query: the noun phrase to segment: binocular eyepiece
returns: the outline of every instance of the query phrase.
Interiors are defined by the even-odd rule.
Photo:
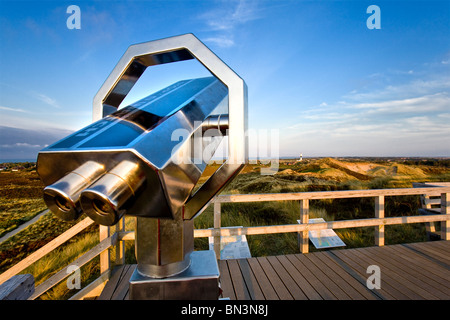
[[[116,224],[124,214],[136,217],[135,244],[138,266],[130,279],[129,299],[176,299],[188,297],[206,299],[217,299],[219,292],[219,274],[214,251],[205,251],[206,255],[194,253],[194,220],[220,191],[242,170],[248,159],[246,134],[247,120],[247,88],[245,82],[192,34],[187,34],[130,46],[106,80],[94,98],[93,109],[94,122],[42,150],[38,155],[37,170],[45,186],[44,199],[50,210],[63,220],[75,220],[84,212],[98,224],[110,226]],[[123,108],[118,108],[147,67],[196,58],[212,75],[208,77],[179,81]],[[227,159],[197,188],[201,178],[221,141],[225,141]]]
[[[47,186],[44,190],[44,200],[51,211],[64,221],[76,220],[83,211],[93,220],[102,225],[115,225],[125,213],[123,209],[126,205],[127,201],[133,198],[145,179],[139,164],[124,160],[111,169],[110,171],[106,172],[104,166],[94,161],[88,161],[59,180],[51,185]]]

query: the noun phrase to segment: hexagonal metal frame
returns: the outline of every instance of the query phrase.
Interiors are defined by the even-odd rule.
[[[228,154],[226,162],[218,169],[186,203],[183,214],[184,219],[191,219],[203,210],[216,193],[220,191],[233,177],[237,175],[248,161],[247,132],[247,112],[248,106],[247,87],[243,79],[241,78],[193,34],[186,34],[133,45],[128,48],[95,96],[93,103],[93,122],[98,120],[117,110],[120,104],[146,69],[150,66],[192,59],[198,60],[202,65],[228,88],[229,117],[228,140]]]

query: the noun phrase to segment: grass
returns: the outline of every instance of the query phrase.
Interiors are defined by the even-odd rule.
[[[35,171],[23,171],[21,172],[1,172],[0,177],[0,237],[13,230],[22,224],[30,220],[47,208],[42,198],[42,185]]]
[[[397,187],[411,187],[412,181],[450,181],[450,161],[419,162],[415,163],[339,161],[332,159],[321,159],[288,164],[280,162],[280,169],[277,174],[269,176],[259,174],[262,165],[248,165],[245,169],[223,192],[228,194],[251,193],[272,193],[372,189],[379,189]],[[35,171],[29,171],[0,173],[0,236],[32,218],[46,208],[42,198],[42,185]],[[240,203],[222,204],[222,226],[259,226],[297,223],[300,213],[298,201],[280,201],[278,202]],[[3,272],[81,220],[74,222],[64,222],[58,219],[49,212],[35,223],[0,245],[0,272]],[[98,243],[98,227],[93,225],[22,272],[34,274],[37,285],[52,275]],[[310,218],[322,217],[327,221],[350,219],[372,218],[374,214],[373,198],[356,198],[354,199],[330,199],[310,201]],[[298,253],[297,234],[292,233],[246,236],[252,256],[262,256]],[[385,226],[386,244],[402,243],[424,241],[426,237],[424,224]],[[386,216],[415,215],[420,205],[418,196],[386,197]],[[349,248],[369,246],[374,245],[374,227],[335,230]],[[81,268],[82,287],[99,276],[99,260],[97,257]],[[74,290],[68,290],[66,280],[57,285],[39,298],[42,299],[66,299],[74,294]],[[211,205],[194,221],[195,227],[201,229],[213,227],[213,209]],[[126,241],[126,263],[136,263],[133,241]],[[196,250],[207,250],[209,246],[207,238],[195,238],[194,243]],[[134,230],[133,217],[128,217],[126,230]],[[315,247],[310,245],[310,251],[316,251]],[[201,180],[207,179],[207,173]],[[114,250],[111,249],[114,262]]]
[[[35,279],[35,285],[37,286],[53,275],[59,270],[67,266],[72,262],[97,244],[98,234],[90,233],[76,237],[75,241],[54,250],[39,260],[23,271],[25,273],[29,273],[33,275]],[[64,299],[70,297],[74,292],[68,289],[67,280],[61,282],[56,286],[39,297],[39,299],[44,300]],[[99,263],[98,258],[95,258],[86,265],[81,268],[81,275],[82,285],[90,282],[95,279],[100,275],[99,270]]]
[[[24,258],[61,234],[80,221],[72,222],[65,222],[60,220],[50,212],[41,217],[38,221],[12,237],[0,244],[0,272],[3,272]],[[82,233],[92,232],[97,229],[95,226],[91,226]]]
[[[87,252],[99,243],[98,228],[88,228],[88,232],[83,232],[37,261],[20,273],[28,273],[33,275],[35,279],[35,285],[37,286],[58,272],[58,271],[67,266]],[[40,296],[38,300],[64,300],[69,298],[77,292],[77,289],[69,289],[67,282],[70,281],[68,273],[68,277]],[[85,286],[96,279],[100,276],[99,257],[97,256],[86,264],[80,268],[81,288]],[[130,264],[136,263],[134,252],[134,244],[131,242],[126,242],[126,252],[125,263]],[[133,218],[126,218],[126,231],[134,228]],[[116,250],[111,250],[111,263],[113,267],[114,265]]]

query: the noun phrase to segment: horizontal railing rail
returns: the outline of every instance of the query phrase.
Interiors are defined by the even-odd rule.
[[[80,222],[54,239],[49,242],[45,245],[22,260],[15,265],[4,272],[0,276],[0,284],[1,284],[13,276],[19,273],[28,267],[32,264],[63,244],[94,223],[94,221],[89,218],[86,218]]]
[[[299,249],[303,254],[308,252],[309,244],[308,231],[313,230],[370,227],[375,227],[375,244],[379,246],[384,245],[384,226],[389,225],[413,223],[441,222],[441,239],[450,241],[450,186],[445,186],[408,188],[357,190],[308,192],[294,193],[218,195],[212,201],[214,208],[214,227],[209,229],[194,229],[194,237],[213,237],[215,254],[220,258],[220,237],[236,235],[255,235],[279,233],[290,233],[294,232],[299,234]],[[221,227],[221,203],[230,203],[260,202],[263,201],[299,201],[299,224],[261,226],[239,227]],[[123,241],[135,240],[135,231],[125,231],[123,218],[116,228],[112,235],[110,235],[111,228],[100,227],[100,243],[70,264],[72,265],[81,266],[100,254],[101,273],[100,277],[87,287],[74,295],[73,299],[80,299],[103,287],[110,274],[109,249],[116,247],[116,263],[124,263],[123,255]],[[355,198],[372,197],[375,201],[375,207],[374,218],[331,221],[320,223],[309,223],[309,200]],[[385,197],[419,195],[440,196],[440,213],[428,215],[390,217],[384,217]],[[86,228],[94,223],[90,218],[86,218],[70,229],[21,261],[0,275],[0,284],[17,274]],[[35,299],[68,276],[66,266],[37,287],[31,299]]]
[[[291,200],[313,200],[328,199],[351,198],[386,196],[418,195],[424,194],[433,195],[437,195],[450,192],[450,187],[435,187],[431,188],[427,187],[419,188],[404,188],[382,189],[354,190],[330,191],[305,192],[291,193],[278,193],[256,194],[219,195],[212,201],[221,203],[244,202],[278,201]]]
[[[384,189],[329,191],[289,193],[247,194],[225,195],[216,196],[214,200],[214,228],[208,229],[194,229],[194,237],[198,238],[205,237],[213,237],[215,254],[220,257],[220,237],[240,235],[254,235],[298,232],[300,237],[300,252],[305,253],[309,251],[308,240],[309,242],[308,231],[313,230],[334,229],[368,227],[375,227],[375,245],[384,246],[384,226],[389,225],[415,223],[442,222],[441,231],[442,239],[449,240],[450,202],[450,187],[433,187]],[[221,227],[221,203],[263,202],[264,201],[299,201],[300,205],[299,216],[301,223],[297,224],[244,227]],[[356,198],[371,197],[375,199],[375,218],[358,219],[326,222],[322,223],[309,223],[309,200]],[[385,197],[390,196],[423,195],[441,195],[441,212],[434,215],[403,216],[397,217],[384,217],[384,207]],[[122,232],[120,237],[125,240],[134,240],[134,231]]]

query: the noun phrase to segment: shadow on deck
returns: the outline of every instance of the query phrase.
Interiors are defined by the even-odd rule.
[[[219,261],[220,281],[223,292],[222,297],[232,300],[450,300],[450,241],[434,241],[429,242],[349,249],[342,249],[311,253],[274,256]],[[98,298],[100,300],[128,300],[128,282],[136,265],[124,265],[116,268],[111,278]],[[369,266],[379,266],[380,276],[379,289],[369,289],[367,283],[376,284],[373,278],[376,273],[368,272]]]

